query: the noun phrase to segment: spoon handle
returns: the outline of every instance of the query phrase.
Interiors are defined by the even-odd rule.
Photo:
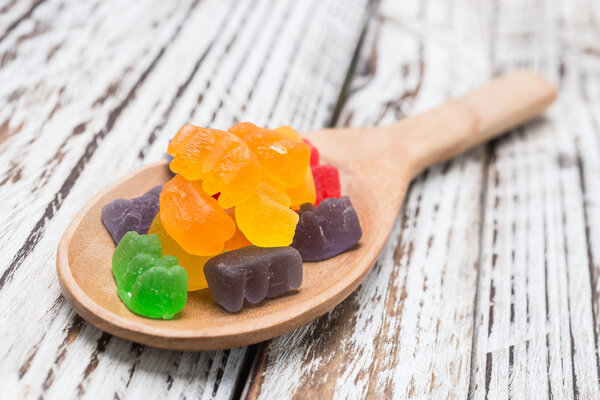
[[[438,107],[411,118],[406,119],[384,128],[385,130],[402,131],[402,138],[409,153],[412,177],[416,175],[429,166],[452,157],[490,139],[539,115],[553,102],[557,95],[555,86],[542,77],[530,71],[520,71],[500,77],[488,84]]]

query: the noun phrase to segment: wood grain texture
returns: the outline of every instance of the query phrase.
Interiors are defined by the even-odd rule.
[[[350,299],[314,323],[265,344],[264,353],[256,360],[244,394],[251,398],[312,398],[599,398],[598,363],[598,239],[595,182],[599,172],[598,153],[598,103],[598,53],[590,39],[597,30],[598,6],[585,1],[556,3],[548,1],[477,3],[466,1],[384,2],[369,29],[338,125],[366,125],[391,120],[442,102],[448,96],[481,79],[522,67],[532,68],[561,83],[562,99],[544,119],[523,128],[485,148],[427,170],[410,188],[394,232],[376,267]]]
[[[162,157],[168,140],[184,122],[223,128],[242,119],[275,125],[292,122],[302,129],[323,126],[330,118],[367,13],[367,3],[360,1],[348,6],[340,2],[201,1],[140,3],[106,2],[65,2],[49,0],[40,4],[27,20],[40,21],[45,28],[38,35],[18,40],[27,29],[36,30],[27,22],[21,22],[0,41],[2,86],[0,90],[0,163],[3,205],[1,239],[0,334],[5,344],[0,350],[3,394],[10,398],[70,398],[74,397],[105,398],[174,397],[229,398],[233,393],[247,349],[207,353],[168,352],[149,348],[111,337],[82,322],[63,301],[54,270],[56,241],[78,208],[121,172]]]
[[[585,181],[596,173],[588,167],[598,161],[598,129],[589,127],[596,122],[588,111],[598,105],[598,94],[589,96],[587,87],[596,87],[585,77],[595,73],[586,51],[588,35],[599,27],[592,25],[599,13],[584,2],[549,2],[500,4],[492,27],[495,46],[494,67],[498,72],[520,65],[531,65],[561,83],[561,98],[544,121],[520,130],[507,140],[500,140],[491,149],[491,160],[487,173],[487,191],[484,199],[485,217],[483,223],[479,286],[475,317],[472,383],[472,398],[506,397],[584,399],[600,398],[597,337],[598,279],[594,250],[600,244],[590,228],[597,225],[591,210],[599,197]],[[573,41],[575,31],[581,40]],[[525,18],[529,14],[537,18]]]
[[[331,259],[304,264],[301,288],[291,295],[262,300],[259,307],[245,307],[237,313],[228,313],[213,301],[206,290],[190,294],[179,317],[168,321],[153,320],[132,314],[117,296],[111,263],[115,249],[114,242],[102,222],[101,213],[106,204],[116,199],[140,197],[153,187],[166,184],[173,176],[165,160],[136,169],[104,188],[83,207],[66,229],[58,245],[57,270],[63,294],[69,303],[80,316],[105,332],[143,344],[174,350],[220,350],[249,345],[270,339],[300,327],[331,310],[355,290],[374,265],[389,235],[402,203],[409,180],[424,168],[450,158],[540,115],[556,97],[556,89],[542,77],[527,71],[520,71],[496,79],[440,106],[421,114],[390,125],[356,129],[351,128],[314,130],[304,134],[319,150],[320,158],[338,167],[345,194],[352,199],[352,204],[361,221],[362,237],[358,245]],[[370,200],[375,196],[382,197],[376,204]]]
[[[481,212],[480,197],[483,179],[485,152],[479,148],[468,155],[431,168],[411,185],[393,233],[376,266],[357,291],[333,311],[312,324],[276,339],[266,345],[265,355],[257,364],[247,388],[248,397],[269,398],[275,393],[276,397],[349,398],[466,398],[469,387],[472,323],[477,274],[479,225]],[[459,39],[480,22],[479,16],[468,9],[449,6],[447,2],[429,2],[423,9],[420,2],[384,2],[370,24],[347,101],[340,115],[339,124],[357,126],[391,122],[396,119],[437,105],[487,79],[487,71],[463,56],[452,64],[457,57]],[[482,43],[470,42],[472,54],[486,53]],[[436,19],[447,21],[449,26],[436,25]],[[452,20],[445,20],[451,10],[455,13]]]
[[[434,106],[500,73],[523,67],[535,69],[560,84],[562,96],[545,120],[516,131],[508,138],[426,171],[412,184],[385,251],[367,279],[349,299],[316,322],[260,346],[221,352],[189,353],[156,350],[111,337],[82,322],[63,302],[54,273],[55,243],[78,208],[120,172],[160,158],[171,134],[184,122],[221,127],[243,119],[274,125],[288,123],[303,131],[328,124],[366,13],[364,1],[232,2],[214,0],[140,3],[111,1],[7,0],[0,3],[0,194],[4,213],[0,213],[0,338],[0,398],[58,398],[231,398],[241,370],[256,356],[244,395],[253,398],[574,398],[598,398],[600,311],[600,192],[596,190],[600,167],[600,50],[598,43],[600,4],[590,0],[402,1],[382,0],[377,16],[372,19],[336,125],[361,126],[390,122]]]

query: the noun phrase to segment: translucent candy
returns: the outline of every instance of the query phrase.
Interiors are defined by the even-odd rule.
[[[340,179],[338,170],[335,166],[327,165],[320,165],[311,167],[313,175],[316,194],[316,200],[315,205],[318,206],[321,201],[326,198],[339,198],[341,195]]]
[[[178,265],[177,259],[170,255],[162,257],[162,251],[159,237],[155,235],[138,235],[134,230],[125,234],[118,244],[113,254],[112,264],[113,272],[117,285],[117,292],[124,304],[133,312],[148,317],[155,318],[170,319],[184,307],[187,297],[188,278],[185,269]]]
[[[189,180],[202,180],[203,189],[210,195],[220,193],[218,201],[222,208],[230,208],[247,199],[253,194],[257,187],[260,179],[260,167],[256,157],[245,142],[230,132],[197,127],[192,125],[185,125],[171,141],[168,147],[168,151],[174,158],[170,165],[171,170]]]
[[[287,195],[291,201],[291,207],[296,210],[304,203],[315,203],[316,198],[315,185],[309,164],[311,155],[310,146],[306,144],[296,130],[288,126],[282,126],[272,130],[258,127],[252,123],[244,122],[233,126],[228,130],[244,140],[257,155],[262,171],[261,178],[262,182]]]
[[[252,244],[263,247],[274,247],[287,246],[291,244],[294,236],[295,228],[298,222],[298,214],[290,209],[291,201],[288,196],[269,185],[261,183],[257,191],[251,198],[244,202],[239,204],[235,209],[235,217],[238,227]]]
[[[246,237],[236,224],[236,229],[234,235],[225,243],[224,247],[224,251],[229,251],[238,249],[247,246],[251,245],[251,243]],[[235,220],[235,208],[225,209],[225,211],[231,218]]]
[[[303,204],[299,211],[300,219],[297,226],[292,246],[299,251],[304,261],[321,261],[337,255],[347,250],[361,239],[362,233],[358,217],[348,197],[344,196],[340,198],[331,198],[323,200],[316,209],[312,204]]]
[[[160,219],[160,215],[157,215],[149,228],[148,234],[156,234],[160,239],[162,247],[162,255],[170,255],[175,256],[178,260],[180,265],[187,271],[188,279],[188,291],[200,290],[208,287],[203,270],[204,264],[213,256],[199,256],[193,255],[185,251],[167,232],[164,228]]]
[[[202,190],[202,181],[188,181],[180,175],[176,175],[164,187],[160,196],[160,218],[165,229],[172,238],[187,252],[193,255],[209,256],[217,254],[223,250],[225,242],[235,234],[235,222],[219,205],[215,199]]]
[[[236,312],[241,309],[245,298],[251,303],[258,303],[264,299],[279,296],[286,292],[291,288],[295,289],[299,288],[302,282],[302,259],[297,250],[291,247],[282,247],[264,248],[253,246],[249,246],[237,250],[224,253],[213,258],[207,262],[204,268],[210,291],[215,301],[228,311]]]
[[[320,159],[319,151],[318,150],[311,142],[306,139],[303,139],[304,142],[309,145],[311,153],[310,154],[310,167],[314,166],[319,165]]]
[[[228,130],[241,138],[256,155],[261,167],[261,173],[277,184],[287,188],[297,187],[302,184],[310,161],[310,147],[302,141],[300,135],[290,127],[281,127],[275,130],[260,128],[248,122],[237,124]]]
[[[305,178],[301,185],[293,188],[288,188],[284,189],[286,195],[290,198],[291,202],[291,209],[298,210],[302,204],[306,203],[315,204],[316,200],[316,188],[311,168],[307,168],[305,175]]]

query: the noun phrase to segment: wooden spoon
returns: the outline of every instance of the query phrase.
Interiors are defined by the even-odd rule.
[[[168,321],[148,319],[131,313],[120,301],[112,274],[111,259],[115,245],[101,222],[101,209],[107,203],[117,198],[131,198],[171,179],[165,161],[139,168],[107,187],[87,203],[66,229],[58,247],[57,262],[58,276],[66,299],[85,320],[102,330],[133,341],[161,348],[183,350],[209,350],[229,348],[260,342],[285,333],[311,321],[330,310],[348,296],[362,281],[374,264],[388,237],[410,180],[428,166],[462,152],[540,114],[556,97],[556,88],[538,75],[523,71],[497,79],[488,85],[421,115],[403,120],[389,126],[358,129],[328,129],[305,134],[319,148],[325,163],[336,165],[340,170],[343,192],[349,196],[358,213],[363,230],[363,237],[358,246],[343,254],[322,262],[304,264],[304,279],[300,289],[278,298],[267,300],[257,306],[247,305],[240,313],[230,314],[214,303],[208,290],[189,293],[188,302],[177,318]]]

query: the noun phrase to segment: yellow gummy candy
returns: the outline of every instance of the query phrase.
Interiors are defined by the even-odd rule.
[[[284,193],[265,183],[261,182],[258,187],[257,192],[249,199],[239,204],[235,209],[235,216],[238,227],[252,244],[262,247],[272,247],[287,246],[291,244],[299,218],[298,214],[289,208],[291,204],[290,198]]]

